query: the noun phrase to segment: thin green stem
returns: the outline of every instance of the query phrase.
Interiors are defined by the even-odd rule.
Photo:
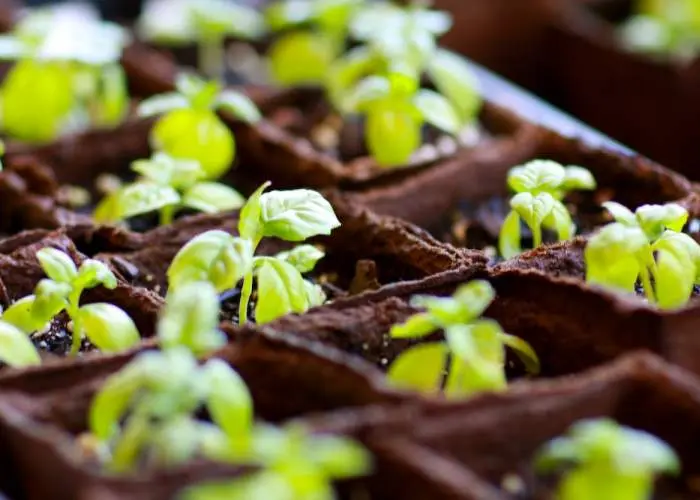
[[[168,205],[160,209],[159,216],[159,221],[161,226],[168,225],[172,223],[174,219],[175,209],[176,207],[173,205]]]
[[[224,78],[225,58],[225,38],[221,36],[208,37],[200,41],[198,45],[198,65],[201,72],[211,78],[220,80]]]
[[[651,282],[649,270],[646,266],[642,266],[640,272],[640,276],[642,284],[645,294],[647,298],[650,303],[656,303],[656,299],[654,291]]]
[[[82,343],[82,325],[79,312],[79,300],[82,289],[72,291],[68,298],[68,305],[66,310],[73,324],[72,333],[72,341],[70,355],[74,356],[79,353]]]
[[[541,246],[542,244],[542,232],[541,227],[537,226],[531,228],[532,232],[533,240],[533,248],[537,248]]]
[[[109,469],[114,472],[124,472],[133,469],[136,462],[140,454],[149,435],[149,425],[147,417],[138,413],[134,413],[129,418],[115,447]]]
[[[247,314],[249,301],[252,294],[253,280],[253,271],[251,270],[245,275],[241,292],[241,298],[239,306],[239,324],[244,324],[247,320]]]

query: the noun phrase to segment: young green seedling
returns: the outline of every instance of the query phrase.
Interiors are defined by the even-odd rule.
[[[72,344],[71,355],[77,355],[84,335],[102,352],[118,352],[128,349],[140,341],[138,330],[129,316],[121,309],[109,303],[95,303],[80,306],[80,299],[83,291],[98,286],[113,289],[117,286],[116,277],[103,263],[92,259],[84,260],[79,269],[68,255],[59,250],[47,247],[38,251],[36,255],[48,278],[40,281],[35,288],[34,294],[23,298],[11,305],[2,316],[2,320],[13,325],[28,334],[42,331],[55,316],[65,310],[72,323]]]
[[[139,180],[127,185],[105,197],[96,208],[94,218],[99,222],[118,222],[137,215],[159,211],[161,225],[170,224],[178,211],[182,209],[191,209],[209,213],[215,213],[240,208],[245,200],[237,191],[223,184],[204,180],[206,174],[197,160],[182,160],[173,158],[164,153],[156,153],[148,160],[137,160],[132,165],[132,169],[143,177]]]
[[[262,15],[254,9],[230,0],[156,0],[147,2],[139,19],[138,31],[142,38],[160,44],[176,46],[196,44],[198,48],[198,62],[199,70],[210,78],[219,79],[224,77],[225,43],[227,37],[251,40],[260,38],[265,33],[265,23]]]
[[[700,245],[691,237],[681,232],[688,218],[688,212],[682,207],[673,203],[662,205],[645,205],[637,209],[635,213],[615,202],[608,202],[603,205],[613,215],[615,222],[607,225],[590,238],[585,250],[586,280],[590,283],[604,286],[616,290],[634,293],[636,282],[640,280],[648,300],[662,308],[670,309],[680,307],[687,303],[692,295],[695,284],[700,284]]]
[[[222,120],[217,116],[216,110],[228,112],[237,118],[251,123],[260,120],[260,114],[256,106],[246,95],[230,90],[222,90],[221,84],[215,81],[205,81],[193,75],[181,74],[176,81],[177,92],[158,95],[145,100],[139,105],[138,114],[145,117],[163,114],[158,120],[150,134],[150,141],[154,151],[161,151],[176,159],[190,159],[199,161],[208,179],[216,179],[229,169],[235,157],[235,141],[232,133]]]
[[[405,323],[392,327],[390,334],[394,339],[424,338],[441,329],[445,332],[445,341],[425,343],[409,348],[400,355],[389,368],[388,380],[396,386],[429,392],[441,391],[445,366],[450,367],[444,385],[444,395],[451,397],[461,397],[484,391],[496,391],[504,389],[507,384],[505,372],[505,347],[509,346],[522,361],[529,374],[539,373],[539,363],[536,353],[526,341],[503,332],[498,323],[491,319],[479,319],[495,297],[495,292],[489,283],[484,281],[474,281],[460,287],[451,298],[416,296],[411,301],[412,306],[425,308],[425,311],[411,316]]]
[[[572,426],[567,436],[554,439],[539,452],[536,462],[537,469],[542,472],[552,472],[566,468],[555,497],[561,500],[645,500],[653,497],[655,476],[660,473],[677,474],[680,468],[678,457],[672,448],[660,439],[646,432],[622,426],[607,418],[580,421]]]
[[[12,324],[6,321],[0,320],[0,362],[12,367],[19,368],[38,365],[42,362],[38,351],[27,334]]]
[[[41,12],[24,17],[11,35],[0,36],[0,59],[17,60],[3,82],[0,97],[2,101],[2,127],[11,137],[30,142],[47,142],[64,133],[93,126],[110,127],[120,123],[129,107],[125,76],[119,60],[128,39],[124,29],[114,24],[101,21],[96,15],[80,14],[68,10],[62,14]]]
[[[372,470],[372,458],[368,451],[358,443],[348,438],[328,435],[313,435],[299,426],[289,426],[278,431],[267,447],[269,451],[265,457],[260,471],[234,480],[207,483],[189,488],[179,496],[177,500],[237,500],[261,498],[310,499],[335,499],[336,495],[333,486],[333,481],[365,476]]]
[[[585,168],[574,166],[565,167],[553,161],[545,160],[534,160],[524,165],[512,168],[508,175],[508,186],[516,193],[510,200],[511,211],[503,222],[499,237],[499,251],[504,258],[511,258],[521,253],[521,221],[525,222],[532,232],[533,245],[536,249],[543,243],[543,229],[554,230],[559,241],[567,240],[575,234],[576,228],[566,206],[562,201],[565,195],[574,190],[594,190],[597,184],[591,173]]]
[[[206,280],[212,283],[219,292],[233,288],[243,278],[239,311],[240,324],[247,322],[248,307],[253,289],[253,279],[257,278],[257,300],[255,314],[257,323],[265,323],[289,313],[301,313],[325,301],[325,295],[319,286],[304,279],[302,273],[310,272],[324,253],[310,245],[300,245],[290,251],[273,256],[254,256],[255,251],[263,237],[273,237],[292,242],[300,242],[317,235],[327,235],[340,224],[331,206],[319,193],[306,189],[264,192],[270,183],[265,183],[250,197],[240,212],[238,238],[217,230],[205,232],[188,242],[176,255],[168,271],[169,288],[176,289],[186,282]]]
[[[167,467],[185,463],[199,456],[207,456],[208,442],[214,441],[240,451],[244,455],[250,447],[254,422],[251,396],[244,381],[226,362],[213,358],[200,366],[191,352],[179,342],[161,352],[153,351],[141,354],[121,370],[109,378],[93,399],[88,418],[90,436],[101,462],[109,472],[124,473],[151,466]],[[195,416],[206,408],[212,422],[200,421]]]

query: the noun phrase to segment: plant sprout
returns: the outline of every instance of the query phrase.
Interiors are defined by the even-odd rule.
[[[150,160],[136,160],[132,165],[132,170],[142,175],[143,179],[125,186],[105,197],[95,210],[94,218],[99,222],[114,222],[124,220],[130,217],[159,210],[161,225],[170,224],[176,212],[184,208],[198,210],[207,213],[215,213],[240,208],[245,200],[237,191],[223,184],[204,180],[206,175],[198,161],[174,159],[164,153],[155,153]]]
[[[59,250],[47,247],[38,251],[36,256],[48,278],[40,280],[35,289],[34,294],[18,300],[7,309],[2,316],[2,320],[13,325],[27,334],[44,330],[52,319],[62,311],[66,311],[72,323],[72,342],[71,355],[78,354],[84,334],[99,350],[106,352],[118,352],[128,349],[140,341],[138,330],[129,316],[121,309],[109,303],[95,303],[80,306],[80,300],[83,290],[100,286],[113,290],[117,285],[116,277],[101,261],[86,259],[78,268],[68,255]]]
[[[521,251],[521,221],[525,222],[532,232],[533,245],[536,249],[543,243],[543,229],[549,229],[556,232],[558,241],[567,240],[575,234],[576,228],[566,206],[562,201],[566,194],[574,190],[595,190],[596,182],[592,175],[587,169],[576,166],[563,166],[553,161],[545,160],[534,160],[524,165],[512,168],[508,175],[508,186],[516,193],[510,200],[511,211],[503,222],[499,237],[499,251],[505,259],[518,255]]]
[[[62,133],[83,129],[90,126],[111,127],[122,121],[128,108],[128,97],[124,72],[119,62],[123,50],[128,40],[125,30],[117,25],[101,21],[97,16],[67,9],[50,15],[45,12],[30,14],[21,20],[12,34],[0,36],[0,59],[17,61],[10,70],[0,89],[2,104],[2,126],[11,137],[30,142],[46,142],[54,139]]]
[[[372,457],[360,444],[346,437],[326,435],[313,435],[300,426],[291,425],[278,431],[276,438],[271,443],[269,456],[265,459],[262,470],[233,480],[224,480],[190,487],[179,496],[177,500],[237,500],[265,498],[306,499],[332,500],[336,498],[332,482],[366,475],[372,470]]]
[[[608,202],[603,205],[614,216],[615,222],[607,225],[590,238],[585,250],[586,280],[590,283],[604,286],[616,290],[634,293],[636,282],[640,280],[648,300],[662,308],[669,309],[680,307],[687,303],[693,292],[694,285],[700,283],[700,245],[691,237],[681,232],[688,218],[688,212],[682,207],[674,203],[663,205],[644,205],[633,212],[616,202]]]
[[[505,346],[510,347],[521,360],[529,374],[539,373],[539,363],[536,353],[526,341],[503,332],[497,321],[480,318],[495,296],[495,292],[489,283],[484,281],[474,281],[459,287],[452,298],[417,296],[410,301],[412,306],[425,308],[425,312],[415,314],[402,324],[393,326],[390,332],[391,337],[397,339],[414,339],[427,337],[440,329],[444,330],[445,340],[417,345],[403,352],[389,368],[388,379],[395,386],[429,392],[441,391],[445,366],[450,367],[444,385],[444,395],[451,397],[464,397],[478,392],[503,390],[507,384],[505,369]]]
[[[619,425],[611,419],[597,418],[578,422],[572,426],[567,436],[557,438],[548,443],[539,453],[536,462],[537,469],[543,472],[557,471],[563,466],[574,467],[565,471],[557,492],[557,498],[561,500],[645,500],[653,497],[655,475],[660,473],[677,474],[680,468],[679,460],[673,449],[660,439],[646,432]]]
[[[283,85],[313,84],[323,83],[330,66],[335,58],[344,51],[348,32],[348,26],[352,17],[365,2],[365,0],[278,0],[267,7],[265,14],[269,30],[277,35],[268,51],[271,75],[276,82]]]
[[[700,52],[700,4],[694,0],[638,0],[636,13],[625,22],[620,29],[621,42],[631,50],[651,54],[669,54],[684,60],[689,60]]]
[[[239,311],[239,323],[247,322],[248,305],[253,291],[253,279],[257,278],[257,300],[255,314],[257,323],[266,323],[291,312],[300,313],[325,301],[325,295],[319,286],[304,279],[302,273],[309,272],[325,254],[311,245],[300,245],[290,251],[273,256],[253,256],[263,237],[273,237],[292,242],[300,242],[317,235],[327,235],[340,224],[331,206],[318,192],[306,189],[264,192],[270,182],[262,185],[247,201],[240,212],[238,229],[240,236],[234,237],[222,231],[214,230],[205,232],[188,242],[176,255],[168,271],[169,287],[176,289],[186,282],[207,280],[212,283],[219,292],[231,289],[243,278]]]
[[[207,82],[193,75],[181,73],[176,80],[177,92],[158,95],[145,100],[140,105],[138,111],[139,115],[145,117],[163,114],[158,120],[151,132],[150,141],[154,150],[163,152],[174,158],[197,160],[206,174],[207,179],[217,179],[230,168],[235,156],[235,141],[232,133],[222,120],[216,115],[217,110],[229,112],[236,118],[252,123],[260,120],[260,113],[252,101],[241,93],[230,90],[222,90],[221,84],[215,81]]]
[[[153,0],[146,3],[138,23],[138,33],[146,40],[161,44],[177,46],[194,43],[199,48],[198,59],[199,70],[210,78],[223,78],[225,39],[230,36],[250,40],[259,39],[265,32],[265,23],[263,17],[254,9],[230,0]]]

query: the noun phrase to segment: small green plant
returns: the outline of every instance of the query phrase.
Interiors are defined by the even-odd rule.
[[[30,142],[48,142],[65,133],[90,127],[112,127],[122,121],[128,109],[128,96],[124,72],[119,62],[124,47],[128,40],[125,30],[115,24],[104,22],[95,16],[70,14],[58,15],[41,11],[22,18],[12,34],[0,36],[0,59],[17,61],[4,79],[0,93],[2,104],[2,127],[7,134],[14,138]]]
[[[35,288],[34,294],[18,300],[7,309],[2,316],[2,320],[13,325],[27,334],[42,331],[55,316],[64,311],[68,314],[72,323],[72,355],[78,354],[84,334],[99,350],[106,352],[118,352],[128,349],[141,341],[138,331],[131,318],[121,309],[109,303],[95,303],[80,306],[80,299],[84,290],[98,286],[113,289],[117,286],[116,277],[103,263],[92,259],[85,260],[78,268],[68,255],[59,250],[47,247],[38,251],[36,255],[48,278],[40,281]]]
[[[138,31],[141,37],[147,40],[164,45],[179,46],[190,44],[196,44],[199,50],[198,55],[199,70],[210,78],[221,79],[224,73],[225,43],[227,37],[234,37],[242,39],[253,40],[260,38],[265,33],[265,23],[263,17],[254,9],[229,0],[157,0],[148,2],[145,6],[138,23]]]
[[[590,238],[585,250],[586,280],[591,283],[626,292],[634,293],[636,284],[639,279],[649,301],[667,309],[680,307],[687,303],[693,292],[694,285],[700,283],[700,245],[691,237],[681,232],[688,218],[688,212],[679,205],[672,203],[664,205],[644,205],[633,212],[616,202],[608,202],[603,205],[613,216],[616,221],[607,225]]]
[[[566,194],[574,190],[595,190],[596,182],[592,175],[587,169],[576,166],[563,166],[553,161],[545,160],[534,160],[524,165],[512,168],[509,173],[507,181],[509,188],[516,193],[510,200],[511,211],[503,222],[499,237],[499,251],[504,258],[511,258],[521,253],[521,220],[531,229],[534,248],[539,247],[543,241],[543,228],[555,231],[559,241],[567,240],[575,234],[576,228],[566,206],[562,201]]]
[[[231,166],[235,156],[235,141],[232,133],[222,120],[217,116],[216,110],[228,112],[237,118],[251,123],[260,120],[260,114],[256,106],[246,95],[230,90],[222,90],[221,84],[215,81],[208,82],[189,74],[180,74],[176,82],[177,92],[158,95],[145,100],[140,105],[138,111],[139,115],[145,117],[163,114],[158,120],[150,134],[150,142],[154,150],[163,152],[174,158],[197,160],[206,174],[206,179],[216,179],[225,173]]]
[[[411,300],[411,306],[425,308],[425,312],[412,315],[405,323],[392,327],[390,334],[394,339],[423,338],[443,329],[445,341],[425,343],[410,348],[402,353],[389,368],[388,379],[395,386],[429,392],[441,391],[442,386],[445,395],[451,397],[464,397],[478,392],[503,390],[507,384],[505,372],[505,347],[509,346],[522,361],[527,371],[532,374],[539,373],[539,363],[536,353],[526,341],[503,332],[497,321],[480,318],[495,296],[495,292],[489,283],[484,281],[474,281],[460,287],[453,296],[448,298],[417,296]],[[443,380],[447,366],[447,379]]]
[[[12,324],[0,319],[0,362],[12,367],[18,367],[18,368],[38,365],[42,362],[39,353],[27,334]]]
[[[269,451],[260,471],[237,479],[207,483],[188,488],[179,496],[177,500],[236,500],[264,498],[307,499],[332,500],[337,498],[332,483],[333,481],[365,476],[372,470],[372,458],[365,448],[351,439],[339,436],[309,434],[305,429],[297,425],[280,429],[267,447]]]
[[[263,237],[273,237],[292,242],[300,242],[317,235],[327,235],[340,224],[330,204],[317,192],[306,189],[264,192],[270,182],[262,185],[247,201],[240,213],[238,229],[240,236],[234,237],[222,231],[214,230],[205,232],[188,242],[176,255],[168,271],[169,288],[176,289],[186,282],[207,280],[219,291],[231,289],[243,278],[239,311],[239,320],[242,325],[247,321],[249,303],[253,289],[253,279],[257,278],[257,302],[255,308],[255,315],[257,323],[265,323],[292,312],[300,313],[325,301],[325,295],[319,286],[304,279],[302,273],[309,272],[325,254],[311,245],[300,245],[290,251],[273,256],[254,256],[255,251]]]
[[[542,472],[562,471],[562,466],[567,467],[558,488],[556,497],[561,500],[645,500],[653,497],[655,476],[660,473],[677,474],[680,468],[678,457],[672,448],[660,439],[646,432],[619,425],[615,421],[605,418],[580,421],[572,426],[567,436],[554,439],[540,451],[536,460],[536,468]]]
[[[688,60],[700,53],[700,4],[694,0],[637,0],[636,13],[625,22],[620,29],[620,36],[623,44],[631,50],[656,55],[670,55],[683,60]]]
[[[142,175],[142,179],[127,185],[105,197],[96,208],[94,218],[99,222],[115,222],[124,220],[130,217],[159,210],[161,225],[170,224],[178,211],[185,208],[210,213],[220,212],[240,208],[245,200],[237,191],[221,183],[205,181],[206,174],[197,160],[186,160],[174,159],[164,153],[155,153],[150,160],[136,160],[132,165],[132,170]]]

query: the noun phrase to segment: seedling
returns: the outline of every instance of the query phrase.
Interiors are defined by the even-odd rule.
[[[504,258],[511,258],[521,253],[521,220],[531,229],[534,248],[540,247],[543,240],[543,228],[556,232],[558,241],[567,240],[575,234],[576,228],[566,206],[562,201],[566,194],[574,190],[594,190],[597,184],[591,173],[584,168],[576,166],[565,167],[555,162],[547,160],[534,160],[524,165],[512,168],[509,173],[507,181],[508,185],[516,194],[510,200],[511,211],[503,222],[499,237],[499,251]]]
[[[25,332],[8,322],[0,320],[0,362],[12,367],[19,368],[38,365],[42,362],[38,351]]]
[[[558,488],[556,497],[561,500],[645,500],[653,497],[655,475],[662,473],[678,475],[680,467],[678,456],[670,446],[658,438],[646,432],[622,426],[607,418],[580,421],[572,426],[567,436],[554,439],[541,450],[536,461],[537,469],[542,472],[560,471],[563,466],[567,467]]]
[[[228,364],[219,359],[211,359],[199,367],[195,357],[186,347],[176,345],[161,352],[153,351],[141,354],[117,373],[109,377],[93,400],[89,413],[90,438],[102,464],[111,473],[125,473],[152,466],[169,467],[185,463],[198,456],[207,456],[207,443],[213,439],[220,444],[225,443],[245,455],[250,447],[253,425],[253,412],[251,396],[244,381]],[[196,415],[206,407],[212,423],[196,419]]]
[[[68,9],[62,15],[43,12],[27,15],[11,35],[0,36],[0,59],[17,61],[10,70],[3,83],[0,95],[2,102],[2,127],[11,137],[30,142],[48,142],[61,134],[94,126],[111,127],[119,123],[124,117],[128,108],[128,96],[124,73],[119,63],[122,51],[128,40],[125,30],[114,24],[101,21],[95,16],[71,13]]]
[[[199,70],[210,78],[221,79],[224,73],[225,43],[227,37],[235,37],[240,39],[253,40],[260,38],[265,33],[265,23],[263,17],[254,9],[230,0],[154,0],[146,4],[139,20],[138,31],[142,38],[160,44],[176,46],[196,44],[198,48],[198,60]]]
[[[313,246],[301,245],[292,250],[273,257],[253,255],[263,237],[273,237],[292,242],[300,242],[317,235],[327,235],[340,224],[331,206],[319,193],[306,189],[264,192],[271,183],[262,184],[241,209],[238,229],[240,236],[235,237],[218,230],[208,231],[194,238],[179,251],[168,270],[169,288],[176,289],[186,282],[206,280],[212,283],[219,292],[231,289],[243,278],[239,311],[239,323],[247,322],[248,306],[253,289],[253,279],[257,278],[257,302],[255,308],[255,315],[257,323],[266,323],[291,312],[300,313],[325,301],[325,295],[319,286],[304,279],[302,274],[311,271],[324,254]]]
[[[161,225],[170,224],[178,211],[185,208],[201,211],[207,213],[213,213],[241,208],[245,200],[237,191],[223,184],[204,180],[206,174],[197,160],[186,160],[174,159],[164,153],[155,153],[150,160],[137,160],[132,165],[132,170],[142,175],[142,179],[121,188],[105,197],[95,210],[94,219],[100,222],[115,222],[124,220],[130,217],[159,210]]]
[[[158,120],[151,132],[150,139],[153,150],[163,152],[174,158],[197,160],[206,174],[206,179],[217,179],[230,168],[235,156],[235,141],[232,133],[222,120],[217,116],[216,110],[229,112],[236,118],[252,123],[260,120],[260,114],[256,106],[246,95],[230,90],[222,90],[221,84],[215,81],[208,82],[189,74],[181,74],[176,81],[177,92],[158,95],[145,100],[140,105],[138,111],[139,115],[145,117],[163,114]]]
[[[428,392],[440,391],[444,384],[444,394],[449,397],[464,397],[478,392],[503,390],[507,384],[505,372],[505,346],[510,347],[521,360],[529,374],[539,373],[539,359],[528,342],[504,332],[496,321],[480,318],[495,296],[495,292],[489,283],[484,281],[474,281],[460,287],[451,298],[444,298],[425,296],[415,296],[411,301],[411,306],[425,308],[425,311],[411,316],[405,323],[391,327],[390,336],[396,339],[415,339],[424,338],[442,329],[445,335],[445,341],[424,343],[410,348],[403,352],[389,368],[388,378],[391,383],[399,387]],[[446,381],[444,377],[446,366],[448,370]]]
[[[348,438],[328,435],[313,435],[299,426],[290,426],[280,430],[267,446],[269,450],[261,471],[234,480],[214,482],[188,488],[177,500],[221,500],[267,498],[281,498],[296,499],[307,498],[332,500],[336,498],[332,482],[366,475],[372,470],[372,458],[368,451],[358,443]]]
[[[673,203],[662,205],[644,205],[633,212],[614,201],[602,204],[614,216],[615,222],[607,225],[590,238],[585,250],[586,280],[590,283],[604,286],[616,290],[634,293],[636,284],[640,280],[648,300],[662,308],[669,309],[680,307],[687,303],[693,292],[694,285],[700,283],[700,245],[691,237],[681,232],[688,218],[688,212],[682,207]]]
[[[6,146],[4,142],[5,141],[0,140],[0,171],[2,171],[4,167],[3,163],[2,162],[2,158],[5,154],[6,150]]]
[[[683,60],[689,60],[700,52],[700,4],[694,0],[638,0],[636,13],[623,24],[620,30],[621,42],[631,50],[656,55],[665,55],[669,54]]]
[[[79,305],[83,290],[100,286],[113,290],[117,285],[116,277],[102,262],[91,259],[85,260],[78,268],[68,255],[59,250],[47,247],[38,251],[36,255],[48,279],[41,280],[37,285],[33,295],[22,298],[10,306],[3,314],[2,320],[13,325],[27,334],[42,331],[55,316],[65,310],[72,323],[72,344],[71,355],[77,355],[84,335],[102,352],[118,352],[128,349],[140,341],[139,333],[130,317],[121,309],[109,303],[98,303]]]

